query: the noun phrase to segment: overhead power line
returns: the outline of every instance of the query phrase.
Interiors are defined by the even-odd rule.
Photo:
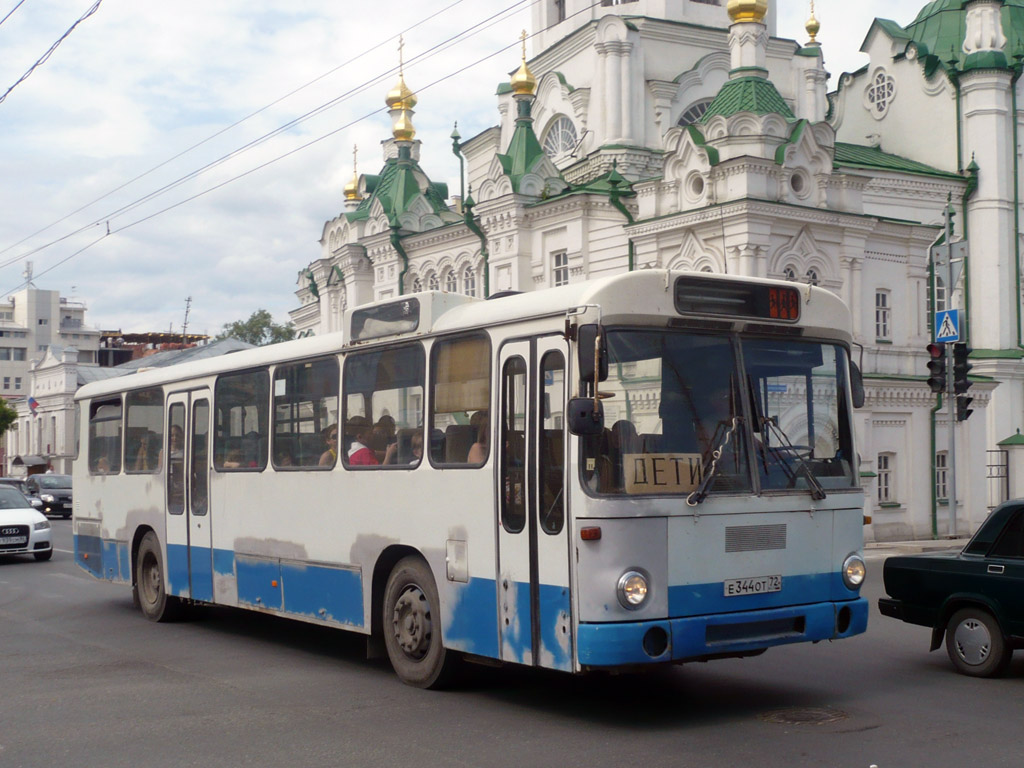
[[[448,6],[422,19],[403,30],[350,58],[348,60],[254,111],[129,180],[20,240],[0,250],[1,255],[37,236],[151,174],[163,167],[195,150],[309,87],[380,48],[419,26],[436,18],[460,4],[466,0],[455,0]]]
[[[64,264],[112,234],[117,234],[175,209],[259,171],[310,147],[355,125],[381,112],[385,109],[381,108],[371,111],[352,121],[256,166],[197,193],[115,229],[111,229],[108,221],[101,219],[60,238],[52,243],[5,262],[2,267],[82,232],[88,228],[106,222],[107,230],[103,235],[36,275],[41,276]],[[420,94],[521,44],[518,40],[494,51],[417,89]],[[602,0],[595,0],[591,4],[569,15],[569,18],[584,13],[601,4]],[[119,209],[117,213],[127,212],[138,204],[134,203]],[[183,177],[184,181],[199,174],[202,170]],[[368,83],[377,81],[388,75],[384,74],[371,79]],[[20,289],[23,284],[6,292],[8,294]],[[448,40],[460,37],[467,33],[461,33]],[[531,0],[531,6],[540,0]],[[393,67],[389,72],[393,73],[398,69]],[[513,5],[518,5],[526,0],[521,0]],[[152,193],[144,199],[152,199]],[[539,32],[526,38],[531,39]],[[237,152],[224,157],[234,156]],[[179,184],[175,182],[170,188]],[[422,59],[424,54],[416,58]]]
[[[0,25],[7,21],[7,20],[26,0],[19,0],[19,1],[12,10],[7,13],[0,21]]]
[[[40,66],[47,61],[60,44],[69,36],[80,23],[95,13],[99,8],[102,0],[96,0],[93,6],[88,10],[50,47],[48,51],[27,70],[0,98],[1,104],[15,88],[24,81]]]
[[[356,85],[341,95],[191,172],[169,183],[93,220],[62,236],[3,261],[0,268],[9,266],[98,225],[118,217],[215,168],[249,150],[259,146],[274,137],[377,85],[398,71],[396,65]],[[539,0],[517,0],[513,4],[440,42],[406,62],[407,67],[419,63],[497,24],[525,3],[534,4]],[[285,96],[198,143],[82,207],[12,245],[0,250],[0,254],[12,249],[167,164],[286,98]],[[348,61],[350,63],[400,36],[396,34]],[[375,110],[343,127],[347,128],[381,111]],[[329,72],[293,91],[293,94],[326,76]],[[436,13],[407,29],[411,29],[436,17]],[[443,10],[448,10],[464,0],[457,0]]]

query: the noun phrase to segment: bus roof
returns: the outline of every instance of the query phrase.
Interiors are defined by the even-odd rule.
[[[801,307],[798,325],[808,335],[850,342],[851,314],[841,299],[829,291],[814,286],[774,280],[657,269],[648,269],[575,283],[554,288],[497,297],[487,300],[434,292],[423,292],[363,305],[345,313],[345,327],[351,332],[353,316],[361,312],[372,314],[375,309],[415,301],[423,314],[409,331],[387,335],[376,334],[366,342],[345,342],[343,333],[337,332],[244,350],[209,359],[136,372],[88,384],[79,389],[76,400],[131,389],[136,389],[229,371],[337,353],[365,345],[548,318],[563,318],[570,310],[581,309],[579,322],[596,322],[599,318],[604,324],[666,324],[670,318],[677,318],[674,287],[678,278],[686,276],[727,284],[776,286],[800,292]],[[739,317],[727,318],[738,331],[751,324],[763,326],[774,322],[765,318]]]

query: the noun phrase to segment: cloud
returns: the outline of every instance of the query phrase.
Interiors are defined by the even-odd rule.
[[[390,39],[402,26],[439,14],[405,35],[406,80],[421,97],[414,121],[423,144],[422,164],[430,178],[457,186],[458,168],[449,137],[455,120],[467,138],[498,122],[494,87],[518,65],[518,31],[531,25],[525,1],[517,13],[453,47],[417,62],[418,55],[513,3],[462,2],[442,14],[456,0],[421,0],[410,13],[388,14],[382,4],[292,0],[267,7],[240,0],[177,0],[173,3],[103,0],[98,12],[82,23],[43,64],[0,105],[6,149],[0,160],[0,266],[0,292],[17,288],[26,257],[35,263],[36,285],[86,300],[92,325],[132,332],[180,328],[187,296],[193,297],[189,329],[216,333],[222,325],[266,307],[280,323],[297,304],[293,293],[297,271],[319,256],[323,223],[343,211],[342,186],[352,177],[352,146],[358,143],[360,172],[376,173],[382,165],[380,142],[390,136],[390,119],[382,112],[384,96],[396,80],[397,42]],[[7,89],[91,4],[90,0],[36,0],[21,7],[0,29],[0,88]],[[827,65],[835,74],[864,64],[858,48],[874,14],[909,22],[920,3],[822,0],[816,4]],[[301,116],[343,96],[337,105],[129,211],[118,211]],[[805,3],[780,4],[779,34],[804,42]],[[210,140],[17,247],[10,246],[204,140]],[[511,49],[434,87],[428,85],[505,46]],[[53,266],[104,233],[108,219],[113,234],[62,265]],[[30,256],[17,257],[80,228],[84,231]],[[258,115],[212,139],[213,135],[258,110]],[[271,103],[318,77],[317,82],[276,104]],[[339,66],[374,47],[357,61]]]

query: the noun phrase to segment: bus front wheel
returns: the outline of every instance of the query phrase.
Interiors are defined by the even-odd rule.
[[[161,622],[174,620],[178,616],[181,604],[178,599],[167,595],[163,572],[162,556],[159,541],[155,533],[149,531],[141,541],[135,563],[135,574],[134,595],[135,601],[146,618],[152,621]]]
[[[430,570],[426,563],[418,557],[406,557],[398,562],[389,576],[382,606],[382,623],[386,648],[391,663],[399,678],[406,684],[421,688],[438,688],[450,680],[455,664],[454,653],[445,650],[442,642],[440,605],[436,586]]]

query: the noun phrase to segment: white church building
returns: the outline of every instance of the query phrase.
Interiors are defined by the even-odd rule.
[[[452,137],[464,161],[468,195],[451,198],[446,185],[431,182],[419,165],[420,151],[450,153],[450,146],[421,147],[412,125],[417,99],[402,77],[386,98],[394,125],[379,173],[355,176],[345,189],[343,209],[323,227],[320,256],[300,272],[293,321],[301,335],[339,331],[344,308],[429,288],[484,297],[506,290],[529,291],[629,270],[660,267],[814,282],[840,295],[854,311],[854,357],[864,369],[867,399],[857,418],[869,540],[920,539],[973,532],[996,503],[1024,492],[1024,349],[1021,283],[1020,76],[1024,59],[1024,0],[932,0],[906,28],[891,20],[866,20],[863,69],[837,77],[837,90],[828,92],[827,53],[814,38],[820,28],[811,11],[805,43],[775,37],[775,0],[563,0],[541,0],[533,8],[533,53],[498,90],[494,126],[471,138]],[[956,423],[957,517],[951,521],[947,408],[938,409],[925,367],[935,311],[959,308],[963,333],[972,348],[972,418]],[[968,241],[965,277],[951,290],[934,276],[929,253],[942,234],[946,208],[953,210],[953,241]]]

